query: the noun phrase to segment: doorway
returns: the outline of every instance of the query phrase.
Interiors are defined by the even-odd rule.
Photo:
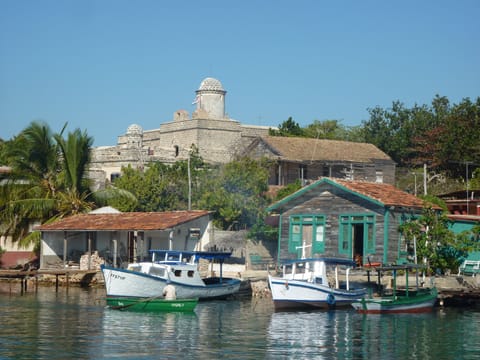
[[[355,223],[353,224],[352,225],[353,253],[353,258],[357,265],[358,266],[359,266],[363,265],[364,247],[364,224],[362,223]]]
[[[303,224],[302,229],[302,237],[303,241],[301,250],[302,258],[310,258],[312,255],[312,248],[313,230],[313,226],[310,224]]]

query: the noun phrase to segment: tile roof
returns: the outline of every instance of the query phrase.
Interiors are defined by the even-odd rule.
[[[123,213],[81,214],[61,219],[52,223],[39,226],[35,230],[46,231],[136,231],[159,230],[166,230],[180,224],[200,218],[209,214],[211,212],[204,210],[194,210],[190,211],[152,212],[129,212]]]
[[[360,181],[352,181],[337,179],[330,179],[333,181],[353,192],[366,196],[381,203],[386,206],[395,206],[411,208],[424,208],[424,200],[401,190],[392,185],[383,183],[376,183]],[[440,209],[437,205],[433,207]]]
[[[321,178],[315,182],[299,190],[274,204],[269,207],[270,211],[281,208],[286,209],[290,201],[306,194],[310,197],[314,194],[319,193],[318,188],[328,184],[345,189],[345,190],[363,197],[387,207],[400,207],[418,209],[423,209],[426,205],[422,199],[401,190],[392,185],[383,183],[376,183],[361,181],[354,181],[331,178]],[[431,205],[435,210],[442,210],[438,205]]]
[[[273,153],[287,160],[296,161],[303,161],[307,160],[314,161],[337,161],[360,162],[370,162],[374,159],[380,160],[393,161],[389,156],[372,144],[366,143],[352,142],[336,140],[317,139],[311,138],[287,137],[266,136],[261,138],[268,146]]]

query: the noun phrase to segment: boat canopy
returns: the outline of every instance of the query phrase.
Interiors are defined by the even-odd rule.
[[[289,265],[299,263],[323,262],[328,265],[341,265],[354,267],[356,266],[356,262],[352,260],[348,259],[338,258],[320,257],[322,258],[308,258],[282,261],[281,265]]]
[[[374,269],[378,271],[378,272],[389,271],[405,270],[407,271],[417,269],[423,269],[426,267],[422,264],[400,264],[398,265],[391,265],[374,267]]]
[[[218,260],[222,262],[227,258],[231,257],[232,252],[216,252],[194,251],[168,250],[148,250],[153,255],[156,261],[162,261],[163,258],[166,261],[180,261],[183,259],[194,259],[195,261],[201,258],[209,260]]]

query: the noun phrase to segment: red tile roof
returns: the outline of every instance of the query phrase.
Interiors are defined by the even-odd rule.
[[[352,181],[337,179],[330,179],[333,181],[356,193],[366,196],[383,204],[386,206],[395,206],[411,208],[421,208],[425,207],[424,200],[401,190],[392,185],[383,183],[375,183],[359,181]],[[438,209],[442,209],[434,204],[433,208]]]
[[[290,201],[306,194],[307,197],[311,197],[318,193],[318,188],[327,184],[342,188],[346,191],[348,191],[372,201],[376,202],[385,207],[399,207],[417,209],[422,209],[428,205],[421,199],[411,194],[405,192],[389,184],[381,183],[376,183],[361,181],[353,181],[334,178],[322,178],[277,202],[268,208],[269,211],[288,208]],[[441,207],[430,203],[431,207],[436,210],[441,210]]]
[[[137,212],[115,213],[91,214],[81,214],[62,219],[52,223],[39,226],[35,230],[46,231],[136,231],[159,230],[166,230],[173,227],[208,215],[211,212],[204,210],[194,210],[190,211],[152,212]]]

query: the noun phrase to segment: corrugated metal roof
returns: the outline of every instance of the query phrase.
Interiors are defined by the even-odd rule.
[[[390,157],[372,144],[334,140],[307,138],[266,136],[261,138],[272,150],[277,155],[287,160],[296,161],[335,161],[358,162],[370,162],[374,159],[380,160],[393,161]]]
[[[204,210],[193,210],[191,211],[151,212],[129,212],[123,213],[81,214],[62,219],[52,223],[39,226],[35,230],[46,231],[136,231],[159,230],[166,230],[173,227],[208,215],[211,212]]]

